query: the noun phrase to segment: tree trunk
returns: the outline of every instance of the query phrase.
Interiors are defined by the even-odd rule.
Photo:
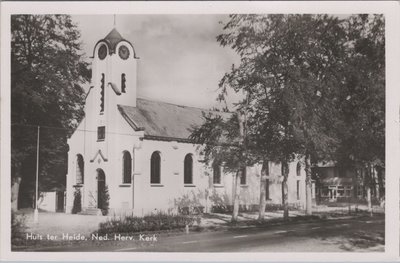
[[[233,198],[233,211],[231,221],[233,222],[237,222],[238,218],[239,210],[240,192],[238,188],[240,183],[240,178],[242,171],[242,169],[239,169],[234,178]]]
[[[266,196],[266,182],[267,176],[269,171],[268,162],[267,160],[264,160],[262,166],[260,180],[260,192],[259,211],[259,215],[258,220],[262,221],[265,217]]]
[[[367,189],[367,198],[368,208],[368,212],[372,212],[372,208],[371,193],[371,187],[368,186]]]
[[[379,189],[379,195],[381,199],[380,201],[382,204],[382,200],[386,199],[385,198],[385,195],[383,179],[383,168],[381,166],[377,166],[377,177]]]
[[[19,189],[21,181],[22,180],[21,177],[17,177],[12,180],[11,193],[11,210],[13,211],[17,211],[18,209],[18,203]]]
[[[367,196],[368,212],[370,212],[372,216],[372,198],[371,192],[372,188],[371,175],[371,167],[369,163],[366,168],[366,174],[365,172],[366,180]]]
[[[359,192],[359,183],[358,185],[359,179],[359,173],[358,169],[354,169],[354,173],[352,179],[352,185],[353,187],[351,203],[352,201],[355,205],[356,212],[357,212],[358,206],[358,202],[359,202],[358,198]]]
[[[287,179],[288,181],[289,168],[287,163],[286,161],[281,163],[284,165],[283,173],[282,190],[282,197],[283,213],[284,211],[283,216],[284,220],[288,220],[289,218],[289,214],[288,195],[288,188]]]
[[[374,186],[375,196],[376,200],[380,200],[380,196],[379,185],[377,182],[378,181],[377,176],[376,170],[374,166],[372,166],[372,170],[373,178]]]
[[[246,116],[244,112],[238,112],[237,117],[239,125],[239,134],[241,145],[240,153],[241,159],[239,163],[239,168],[236,174],[234,183],[233,196],[233,212],[231,221],[236,222],[238,218],[239,209],[240,193],[239,187],[240,183],[240,179],[244,170],[245,168],[246,170],[246,142],[245,137],[246,130],[245,132],[246,126]]]
[[[305,161],[306,182],[306,215],[312,215],[312,182],[311,163],[310,158],[311,158],[309,154],[306,154]]]

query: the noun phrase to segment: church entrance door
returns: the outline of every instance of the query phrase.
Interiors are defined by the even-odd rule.
[[[106,191],[106,187],[105,174],[103,170],[99,168],[98,170],[97,168],[97,207],[100,209],[107,209],[108,201],[108,191]]]

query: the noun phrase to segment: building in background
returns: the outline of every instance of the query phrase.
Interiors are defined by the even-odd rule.
[[[367,186],[364,175],[362,174],[360,170],[345,168],[339,166],[333,162],[329,162],[325,163],[321,163],[312,168],[312,175],[316,185],[316,204],[344,202],[365,202],[367,197]],[[377,202],[384,197],[384,168],[376,167],[372,169],[371,192],[372,200]]]

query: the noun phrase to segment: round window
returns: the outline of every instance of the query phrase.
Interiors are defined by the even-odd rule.
[[[106,57],[107,53],[107,49],[105,45],[103,45],[99,48],[98,53],[98,57],[102,60]]]

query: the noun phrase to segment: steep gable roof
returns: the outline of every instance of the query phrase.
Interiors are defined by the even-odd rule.
[[[226,119],[230,117],[231,113],[212,111],[199,108],[178,105],[162,102],[148,100],[138,98],[136,107],[121,105],[117,105],[120,112],[134,130],[143,130],[146,138],[164,140],[172,140],[190,142],[189,138],[194,128],[203,124],[205,120],[202,114],[211,112],[219,115]]]

